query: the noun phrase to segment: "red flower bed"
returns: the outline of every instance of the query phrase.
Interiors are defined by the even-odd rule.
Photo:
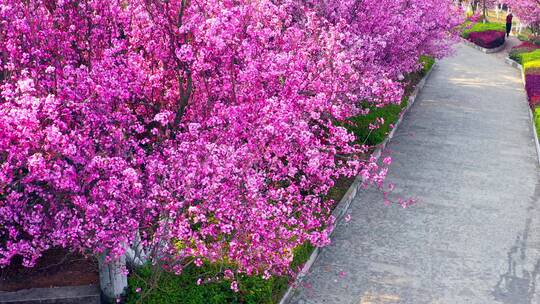
[[[492,49],[500,46],[504,44],[505,40],[505,33],[500,31],[489,30],[487,31],[470,33],[469,40],[477,45],[487,49]]]
[[[540,49],[540,45],[536,45],[535,43],[528,41],[523,41],[522,43],[514,47],[513,49],[518,49],[523,48],[532,49],[530,50]]]
[[[532,107],[539,106],[540,104],[540,75],[528,74],[524,77],[526,77],[526,89],[529,101],[530,106]]]
[[[536,96],[531,99],[529,103],[531,108],[534,109],[535,109],[535,108],[540,106],[540,96]]]

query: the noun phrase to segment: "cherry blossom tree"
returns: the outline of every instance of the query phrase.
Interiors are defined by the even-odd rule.
[[[150,250],[145,254],[165,262],[165,267],[179,272],[187,264],[228,260],[236,272],[269,276],[289,272],[294,248],[308,241],[319,247],[328,243],[328,232],[332,229],[331,202],[326,195],[338,177],[361,175],[367,184],[382,187],[389,158],[381,165],[367,154],[369,147],[354,144],[356,138],[338,123],[367,111],[359,106],[366,101],[378,106],[401,101],[401,76],[418,68],[419,55],[444,56],[449,50],[453,27],[459,23],[450,0],[317,2],[292,1],[184,0],[0,0],[0,266],[9,265],[15,256],[22,256],[24,266],[31,267],[46,249],[58,246],[89,254],[100,254],[108,261],[117,261],[136,240]]]
[[[540,35],[540,0],[507,0],[506,2],[510,7],[515,14],[521,21],[529,26],[533,31],[536,35]]]
[[[455,28],[463,22],[460,9],[451,1],[442,0],[416,1],[397,0],[390,1],[368,0],[327,1],[319,0],[311,1],[324,16],[332,22],[343,21],[349,26],[345,29],[357,40],[356,48],[351,49],[350,57],[363,56],[362,60],[376,65],[381,72],[393,79],[400,74],[412,72],[418,69],[418,59],[422,54],[440,58],[448,54],[450,43],[455,36]],[[369,49],[370,57],[366,58],[364,49]],[[373,66],[365,65],[373,70]]]

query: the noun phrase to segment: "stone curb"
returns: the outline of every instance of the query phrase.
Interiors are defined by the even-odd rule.
[[[524,71],[522,65],[515,61],[510,58],[507,57],[505,60],[506,63],[519,70],[520,72],[522,77],[522,81],[525,86],[525,76]]]
[[[437,63],[435,63],[430,70],[416,86],[409,98],[408,105],[403,110],[398,120],[394,125],[394,127],[390,133],[372,154],[377,160],[379,159],[388,144],[393,137],[395,133],[402,121],[405,113],[411,108],[433,71],[437,67]],[[358,191],[362,184],[362,178],[358,176],[349,188],[346,193],[332,213],[335,218],[336,226],[348,210],[352,202],[356,197]],[[320,252],[320,248],[315,248],[307,262],[297,276],[296,283],[300,283],[315,262]],[[287,291],[278,304],[287,304],[295,289],[290,285]],[[330,234],[330,238],[333,234],[334,230]]]
[[[501,51],[502,50],[506,47],[506,41],[505,39],[505,43],[498,47],[491,49],[487,49],[479,46],[475,44],[464,38],[461,38],[463,43],[469,46],[481,51],[486,54],[496,53]]]
[[[34,288],[11,292],[0,292],[0,304],[70,304],[101,304],[100,291],[98,285],[84,285],[82,286],[70,286],[47,288]]]
[[[540,144],[538,134],[536,130],[536,125],[534,121],[534,115],[532,111],[532,110],[528,104],[527,100],[526,100],[529,111],[529,116],[533,131],[534,139],[537,153],[538,163],[540,167]],[[522,83],[525,87],[525,83],[526,84],[524,71],[522,65],[515,61],[509,58],[505,58],[505,62],[511,66],[517,69],[521,72],[522,79]]]

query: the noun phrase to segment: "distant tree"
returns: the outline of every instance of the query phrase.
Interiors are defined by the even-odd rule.
[[[535,35],[540,35],[540,0],[507,0],[506,3],[511,7],[512,11],[521,21],[529,26]]]

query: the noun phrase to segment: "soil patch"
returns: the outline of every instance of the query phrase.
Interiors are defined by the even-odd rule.
[[[98,284],[99,280],[99,276],[97,262],[94,258],[86,257],[79,254],[70,253],[64,249],[52,249],[45,252],[34,268],[27,268],[21,265],[21,259],[16,258],[10,266],[0,270],[0,291],[14,291],[32,288],[44,288],[66,286],[74,286],[94,284]]]

